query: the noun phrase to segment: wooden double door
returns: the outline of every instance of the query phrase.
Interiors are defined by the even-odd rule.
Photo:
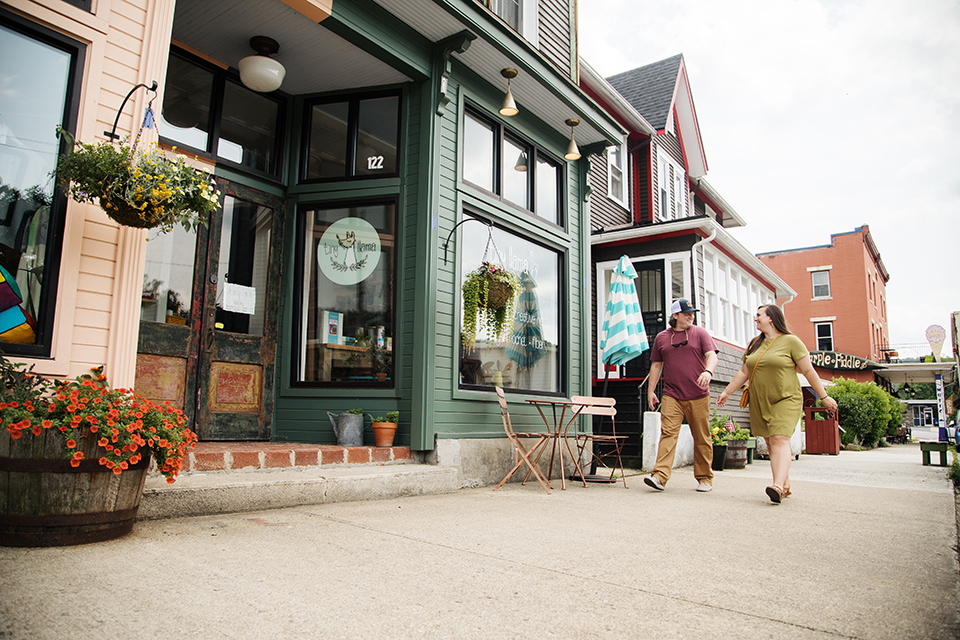
[[[274,395],[283,238],[284,199],[220,179],[217,184],[222,195],[221,208],[211,215],[209,223],[190,234],[179,227],[166,235],[151,234],[146,257],[137,363],[136,391],[156,402],[168,401],[185,412],[201,440],[269,440],[271,433]]]

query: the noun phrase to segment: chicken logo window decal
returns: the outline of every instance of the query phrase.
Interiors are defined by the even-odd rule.
[[[321,271],[328,279],[337,284],[344,285],[356,284],[367,278],[375,269],[379,263],[381,252],[380,236],[374,227],[368,222],[360,218],[342,218],[330,225],[321,237],[317,249],[317,261]]]

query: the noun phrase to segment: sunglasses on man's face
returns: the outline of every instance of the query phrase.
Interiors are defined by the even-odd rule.
[[[684,339],[682,342],[676,343],[673,342],[673,337],[671,334],[671,346],[675,347],[675,348],[688,344],[687,333],[688,332],[684,331]]]

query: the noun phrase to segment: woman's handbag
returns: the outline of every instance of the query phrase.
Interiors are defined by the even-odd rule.
[[[740,403],[740,408],[746,408],[749,403],[749,386],[752,382],[752,379],[755,373],[760,360],[767,351],[781,334],[777,334],[779,335],[772,341],[770,343],[758,359],[755,364],[753,371],[747,384],[743,389],[741,394]]]

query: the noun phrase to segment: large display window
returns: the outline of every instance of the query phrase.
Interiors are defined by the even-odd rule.
[[[395,304],[396,202],[392,200],[332,204],[300,207],[297,245],[298,272],[295,285],[297,293],[297,354],[293,379],[296,384],[318,386],[393,387],[395,379]]]
[[[486,261],[509,270],[515,275],[520,286],[513,308],[512,321],[503,339],[497,340],[483,327],[479,328],[475,344],[471,346],[460,344],[459,379],[461,388],[499,387],[552,394],[561,393],[561,366],[563,355],[561,350],[562,318],[560,303],[563,284],[562,253],[503,229],[491,227],[489,232],[490,243],[477,240],[460,244],[460,272],[462,278]],[[481,224],[463,225],[471,233],[476,233]],[[461,307],[461,327],[463,322]]]
[[[64,142],[56,137],[57,125],[74,131],[78,104],[80,67],[82,63],[82,46],[58,34],[32,25],[0,9],[0,76],[3,80],[3,95],[0,99],[0,350],[13,355],[49,356],[56,300],[66,200],[51,176],[57,164],[58,154],[66,150]]]

